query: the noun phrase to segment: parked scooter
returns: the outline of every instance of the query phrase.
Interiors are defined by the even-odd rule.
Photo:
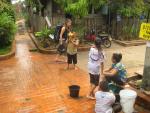
[[[105,46],[103,47],[110,48],[111,46],[111,42],[112,40],[110,35],[104,32],[99,32],[101,31],[97,32],[97,36],[95,30],[93,29],[89,32],[91,33],[88,33],[85,37],[86,40],[89,41],[95,41],[96,38],[97,40],[97,38],[101,40],[101,44]]]
[[[104,32],[101,33],[99,32],[96,38],[99,38],[101,40],[101,44],[105,46],[103,47],[110,48],[111,47],[111,43],[112,39],[110,35]]]
[[[85,38],[85,40],[90,41],[95,41],[96,37],[95,30],[93,28],[90,32],[86,33]]]

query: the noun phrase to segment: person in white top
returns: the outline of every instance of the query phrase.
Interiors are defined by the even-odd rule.
[[[104,56],[103,51],[101,47],[101,41],[98,39],[95,40],[95,45],[92,47],[91,48],[89,53],[88,68],[89,73],[90,77],[90,90],[88,96],[87,94],[87,98],[94,99],[95,99],[94,96],[95,98],[94,91],[96,87],[97,87],[99,83],[100,75],[100,73],[102,78],[103,74],[104,62],[103,64],[104,60]]]
[[[95,94],[96,101],[95,108],[95,112],[98,113],[112,113],[113,111],[112,105],[115,103],[115,95],[113,93],[109,92],[108,82],[106,81],[101,81],[99,85],[98,90]]]

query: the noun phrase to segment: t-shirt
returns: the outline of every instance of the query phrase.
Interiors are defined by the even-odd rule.
[[[125,66],[121,63],[120,62],[116,64],[112,64],[112,68],[117,70],[118,71],[117,74],[118,77],[123,80],[126,78],[127,72]]]
[[[99,91],[95,93],[96,102],[95,107],[95,112],[98,113],[107,113],[108,109],[110,111],[112,111],[112,105],[115,101],[116,98],[115,97],[113,93],[107,92],[105,92]],[[113,112],[108,112],[111,113]]]
[[[96,75],[99,75],[100,73],[100,65],[103,61],[104,63],[104,52],[102,51],[98,51],[98,49],[94,47],[93,46],[90,50],[89,55],[88,65],[88,69],[89,73]]]
[[[77,54],[77,46],[72,43],[72,42],[68,42],[67,51],[68,54],[72,55]],[[79,40],[75,38],[73,41],[73,42],[77,43],[79,43]]]

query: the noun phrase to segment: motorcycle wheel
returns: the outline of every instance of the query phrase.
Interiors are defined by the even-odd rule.
[[[109,40],[104,40],[103,44],[106,48],[110,48],[111,46],[111,41]]]

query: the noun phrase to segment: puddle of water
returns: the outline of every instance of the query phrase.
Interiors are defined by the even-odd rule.
[[[17,113],[29,113],[34,112],[34,110],[35,106],[26,106],[28,107],[23,107],[18,110]]]

